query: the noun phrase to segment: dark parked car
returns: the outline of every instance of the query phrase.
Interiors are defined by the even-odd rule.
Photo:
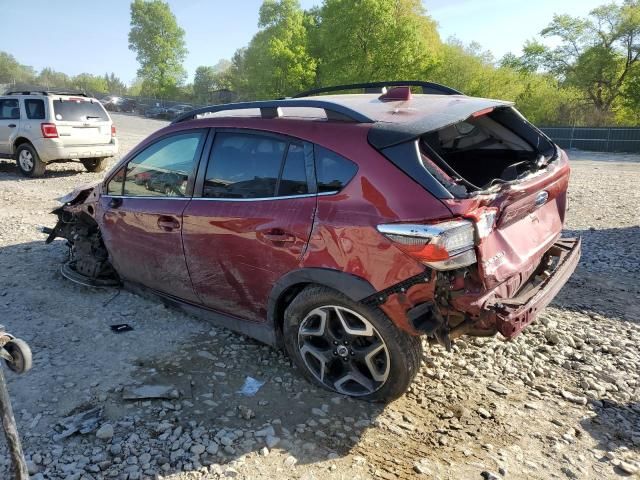
[[[168,196],[185,196],[188,177],[188,173],[178,171],[176,172],[162,172],[152,176],[149,181],[145,184],[148,189],[157,192],[165,193]]]
[[[310,91],[294,99],[213,106],[189,112],[152,135],[125,156],[99,184],[70,193],[55,212],[60,218],[47,241],[63,236],[72,246],[71,260],[62,268],[67,277],[89,284],[122,282],[134,289],[149,291],[175,305],[267,343],[283,347],[310,381],[339,393],[371,400],[388,400],[403,394],[419,369],[422,353],[421,335],[447,347],[460,335],[501,335],[509,340],[523,330],[555,296],[578,264],[581,241],[561,237],[566,206],[569,166],[566,154],[526,120],[507,102],[469,97],[444,86],[422,82],[389,82],[338,87],[343,89],[394,87],[383,93],[312,96],[318,93],[337,91],[337,87]],[[136,185],[136,172],[153,169],[174,173],[187,181],[183,196],[174,198],[164,191],[147,190]],[[413,94],[408,85],[423,88],[423,94]]]
[[[169,117],[168,109],[164,107],[158,106],[147,108],[144,112],[144,116],[150,118],[164,119],[168,119]]]
[[[110,111],[119,112],[132,113],[136,111],[138,107],[136,100],[120,97],[113,96],[111,97],[107,97],[101,100],[101,104],[102,103],[106,110]]]
[[[181,115],[194,109],[195,108],[191,105],[185,104],[180,104],[182,105],[178,105],[168,108],[167,113],[170,119],[176,118],[177,117]]]

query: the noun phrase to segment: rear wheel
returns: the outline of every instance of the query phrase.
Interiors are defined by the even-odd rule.
[[[101,172],[105,170],[107,166],[108,160],[107,158],[89,158],[87,159],[81,159],[82,164],[83,164],[87,171],[92,172]]]
[[[45,174],[46,164],[41,161],[35,149],[31,144],[23,143],[16,148],[16,157],[18,168],[23,175],[29,177],[39,177]]]
[[[390,401],[402,395],[410,385],[419,369],[422,351],[420,338],[412,336],[398,329],[382,311],[362,305],[331,289],[319,286],[312,286],[304,289],[291,303],[285,312],[284,333],[285,346],[289,355],[310,381],[324,388],[341,394],[373,401]]]

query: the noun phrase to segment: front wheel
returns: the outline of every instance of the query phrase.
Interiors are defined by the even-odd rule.
[[[101,172],[105,170],[107,166],[108,162],[108,158],[89,158],[85,159],[81,159],[81,161],[86,170],[90,172]]]
[[[283,332],[286,349],[296,365],[310,381],[324,388],[341,394],[372,401],[390,401],[400,396],[407,390],[418,371],[422,355],[421,338],[412,336],[396,327],[382,311],[362,305],[327,287],[312,286],[304,289],[291,303],[285,311]]]

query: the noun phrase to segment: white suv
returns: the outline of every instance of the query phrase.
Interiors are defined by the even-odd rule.
[[[44,175],[47,163],[73,161],[80,161],[89,172],[103,171],[107,165],[108,157],[116,156],[118,149],[115,127],[109,115],[99,101],[82,93],[55,91],[16,91],[0,95],[0,158],[15,158],[22,174],[31,178]]]

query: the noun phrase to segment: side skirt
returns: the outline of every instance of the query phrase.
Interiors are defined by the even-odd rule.
[[[192,315],[196,317],[210,322],[217,326],[220,326],[249,337],[263,343],[280,349],[282,346],[278,340],[272,324],[268,322],[260,323],[253,322],[219,312],[200,305],[196,305],[183,300],[132,282],[125,281],[124,285],[126,289],[143,297],[153,299],[159,299],[166,305]]]

